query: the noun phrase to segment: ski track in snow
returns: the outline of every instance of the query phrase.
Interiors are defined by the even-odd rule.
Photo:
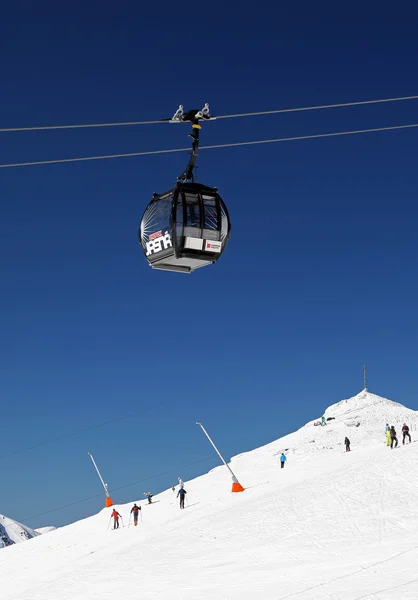
[[[384,425],[391,420],[399,434],[404,420],[409,423],[413,437],[418,423],[418,413],[369,393],[363,393],[328,408],[324,415],[336,417],[324,427],[314,427],[312,421],[296,432],[256,450],[234,457],[231,466],[246,489],[243,494],[230,494],[230,473],[222,466],[184,485],[188,493],[186,509],[181,511],[174,493],[169,489],[158,496],[159,503],[151,508],[141,500],[143,520],[137,527],[128,526],[131,504],[115,506],[125,519],[125,526],[115,531],[107,529],[111,509],[104,509],[97,515],[0,551],[1,600],[198,600],[355,600],[418,600],[418,481],[418,444],[401,446],[394,451],[385,446]],[[280,469],[279,455],[287,447],[288,460],[284,469]],[[346,434],[351,440],[352,453],[345,453],[343,441]],[[359,427],[351,427],[352,420],[361,422]]]

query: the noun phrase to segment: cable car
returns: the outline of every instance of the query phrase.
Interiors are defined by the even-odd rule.
[[[223,254],[230,236],[231,226],[227,208],[216,188],[197,183],[194,179],[194,171],[198,153],[199,141],[200,121],[213,119],[209,113],[209,107],[207,103],[202,110],[192,110],[184,113],[181,105],[169,122],[175,123],[192,122],[192,150],[190,160],[183,174],[177,178],[176,186],[163,194],[154,194],[143,215],[139,229],[139,241],[149,264],[152,268],[177,272],[190,273],[199,268],[215,263]]]

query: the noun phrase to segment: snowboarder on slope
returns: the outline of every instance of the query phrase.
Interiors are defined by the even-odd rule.
[[[130,512],[132,514],[133,512],[134,520],[134,526],[137,526],[138,522],[138,519],[139,511],[141,511],[141,507],[138,507],[136,503],[135,503]]]
[[[182,487],[178,490],[177,497],[181,496],[180,497],[180,509],[184,509],[184,507],[185,495],[187,494],[186,490]]]
[[[405,438],[408,437],[409,439],[409,443],[411,443],[411,436],[409,432],[409,427],[404,423],[402,428],[403,438],[403,444],[405,444]]]
[[[285,464],[285,463],[287,459],[286,455],[283,453],[285,452],[283,452],[280,457],[281,468],[284,468]]]
[[[394,442],[396,442],[395,447],[395,449],[398,445],[398,440],[397,438],[396,431],[393,425],[392,425],[390,430],[391,438],[391,444],[390,446],[392,450]]]
[[[350,441],[347,436],[346,438],[345,436],[344,444],[345,442],[346,452],[349,452],[350,450]]]
[[[391,442],[391,432],[390,428],[386,430],[386,446],[390,446]]]
[[[147,497],[149,505],[150,504],[152,503],[152,500],[153,494],[150,492],[145,492],[144,495],[145,496]]]
[[[119,517],[121,517],[121,515],[114,509],[111,515],[112,518],[113,516],[114,522],[114,527],[112,528],[116,529],[119,528]]]

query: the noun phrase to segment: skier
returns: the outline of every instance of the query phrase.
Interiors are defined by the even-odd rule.
[[[173,493],[175,490],[175,485],[173,484],[171,490],[172,488]]]
[[[403,438],[403,444],[405,444],[405,438],[408,437],[409,439],[409,443],[411,443],[411,436],[409,432],[409,427],[404,423],[402,428]]]
[[[180,497],[180,509],[184,509],[184,506],[185,496],[187,493],[184,487],[180,487],[179,492],[178,490],[177,497],[181,496]]]
[[[390,428],[386,430],[386,445],[387,447],[390,446],[391,442],[391,432]]]
[[[150,504],[152,503],[152,499],[153,495],[151,492],[145,492],[144,494],[147,498],[148,499],[148,503]]]
[[[321,426],[326,425],[326,421],[324,416],[322,416],[321,421],[321,425],[323,425]]]
[[[141,511],[141,507],[138,507],[136,503],[135,503],[130,512],[132,514],[133,512],[134,518],[134,526],[137,526],[138,522],[138,519],[139,511]]]
[[[345,442],[346,452],[349,452],[350,450],[350,441],[347,436],[346,438],[345,436],[344,444]]]
[[[395,447],[395,449],[398,445],[398,441],[396,433],[396,431],[393,425],[392,425],[390,430],[391,440],[391,444],[390,446],[392,450],[394,442],[396,442]]]
[[[180,488],[181,489],[182,489],[184,484],[183,485],[183,481],[179,476],[178,480]]]
[[[387,433],[388,430],[390,430],[390,427],[387,423],[386,426],[385,432]]]
[[[111,515],[112,518],[113,516],[114,522],[114,527],[112,528],[116,529],[119,528],[119,517],[121,517],[121,515],[114,509]]]
[[[283,451],[280,457],[281,468],[284,468],[286,460],[287,460],[286,456]]]

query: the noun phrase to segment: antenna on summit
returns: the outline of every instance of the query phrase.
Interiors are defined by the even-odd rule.
[[[367,369],[365,364],[363,367],[363,371],[364,387],[364,391],[367,391]]]

